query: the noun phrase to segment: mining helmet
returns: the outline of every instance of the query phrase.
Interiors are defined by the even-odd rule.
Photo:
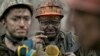
[[[4,18],[7,13],[11,8],[22,7],[28,8],[32,15],[33,15],[33,8],[31,0],[4,0],[1,6],[0,11],[0,20],[1,22],[3,18],[4,20]]]
[[[39,4],[38,8],[36,10],[36,18],[38,18],[42,16],[60,16],[62,19],[63,15],[63,10],[61,2],[58,0],[43,0],[43,3]]]

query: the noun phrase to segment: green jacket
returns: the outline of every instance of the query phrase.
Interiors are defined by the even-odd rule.
[[[51,44],[52,46],[52,44],[57,46],[59,48],[60,52],[61,55],[59,56],[63,56],[64,53],[69,52],[70,52],[70,48],[71,48],[73,43],[72,40],[72,36],[71,32],[69,32],[65,33],[61,31],[56,37],[58,39],[56,39],[52,41],[49,41],[48,43],[48,39],[45,39],[44,41],[45,45],[44,43],[43,48],[46,48],[46,46]]]
[[[6,36],[7,35],[2,35],[0,38],[0,56],[17,56],[16,52],[13,51],[8,48],[7,47],[5,44],[4,39]],[[27,39],[26,37],[25,41]]]
[[[2,35],[0,38],[0,56],[17,56],[14,54],[16,53],[6,47],[5,42],[4,44],[4,39],[5,35]]]

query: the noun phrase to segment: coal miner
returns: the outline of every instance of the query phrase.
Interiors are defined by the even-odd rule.
[[[60,55],[58,56],[64,56],[65,53],[70,51],[70,47],[72,46],[71,39],[71,33],[69,32],[65,34],[65,33],[60,30],[61,24],[61,20],[64,16],[63,13],[63,9],[60,1],[58,0],[43,0],[43,3],[40,4],[36,10],[36,19],[38,19],[40,26],[40,31],[44,31],[43,32],[42,34],[48,37],[46,38],[41,38],[41,36],[37,36],[36,38],[36,42],[42,42],[44,51],[47,52],[48,55],[58,55],[56,56]],[[54,54],[53,52],[54,50]]]
[[[31,3],[30,4],[29,0],[4,0],[4,1],[1,6],[0,11],[1,15],[0,13],[0,21],[2,22],[6,29],[5,28],[6,32],[6,33],[0,37],[0,56],[18,56],[14,53],[16,52],[16,48],[20,43],[22,41],[27,40],[27,36],[28,30],[31,24],[31,21],[33,13],[33,9]]]

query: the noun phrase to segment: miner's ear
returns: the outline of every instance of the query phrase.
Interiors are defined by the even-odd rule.
[[[2,20],[2,24],[5,25],[5,20]]]
[[[4,19],[0,22],[4,25],[5,25],[6,21],[6,19]]]

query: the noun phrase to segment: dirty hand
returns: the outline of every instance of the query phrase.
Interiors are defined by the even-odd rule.
[[[34,37],[35,42],[38,43],[42,43],[44,41],[42,40],[48,37],[46,36],[45,36],[43,31],[39,31],[41,32],[36,32],[35,36]]]

